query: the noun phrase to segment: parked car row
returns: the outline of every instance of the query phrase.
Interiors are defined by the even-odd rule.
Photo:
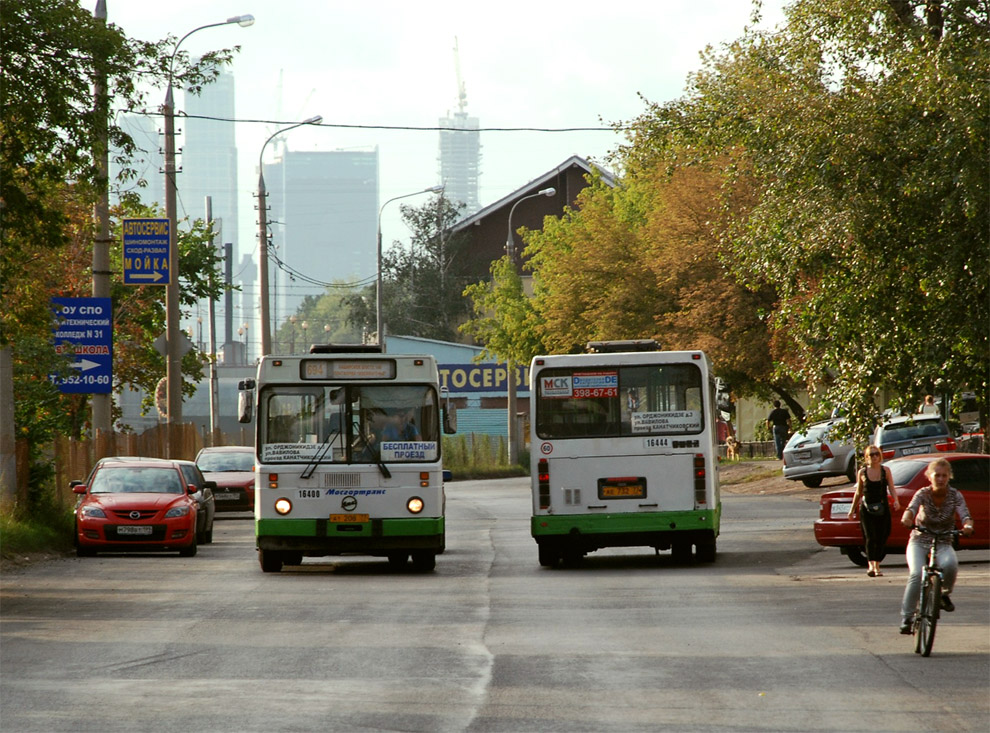
[[[846,421],[844,417],[813,424],[791,436],[783,451],[783,477],[793,480],[801,480],[807,487],[818,488],[826,477],[844,476],[851,482],[855,481],[858,457],[853,443],[847,438],[836,438],[837,427]],[[886,419],[874,431],[869,443],[881,449],[884,461],[895,458],[932,452],[954,452],[958,447],[944,420],[936,414],[920,414],[911,416],[899,416]]]
[[[884,464],[890,468],[896,491],[902,509],[906,507],[916,492],[930,483],[925,471],[930,463],[938,458],[944,458],[950,462],[952,474],[950,485],[962,493],[974,522],[974,533],[968,537],[959,537],[960,549],[990,549],[990,455],[954,452],[930,452],[925,454],[896,458]],[[815,538],[820,545],[839,548],[855,564],[865,568],[867,564],[860,520],[848,518],[855,489],[848,488],[824,492],[820,499],[819,518],[814,525]],[[895,551],[904,552],[909,538],[909,530],[900,523],[900,513],[893,511],[891,499],[892,529],[886,545],[887,552]]]
[[[75,510],[75,545],[78,556],[91,556],[101,551],[178,551],[181,556],[196,556],[199,544],[212,544],[215,511],[253,509],[253,449],[246,447],[204,448],[195,461],[133,457],[108,457],[98,461],[85,481],[72,481],[71,488],[79,497]]]

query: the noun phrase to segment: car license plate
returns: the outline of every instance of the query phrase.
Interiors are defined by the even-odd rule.
[[[214,496],[217,501],[235,501],[239,499],[239,495],[237,493],[227,492],[214,492]]]
[[[847,516],[852,506],[852,502],[833,502],[830,507],[830,519],[845,519]]]
[[[904,448],[901,450],[902,455],[909,455],[920,454],[928,452],[931,450],[929,446],[917,446]]]
[[[366,523],[370,521],[370,514],[331,514],[328,520],[332,523]]]
[[[153,530],[152,526],[134,525],[122,525],[117,527],[117,535],[151,535]]]
[[[801,460],[809,460],[811,457],[811,450],[801,451],[797,453],[797,458]]]

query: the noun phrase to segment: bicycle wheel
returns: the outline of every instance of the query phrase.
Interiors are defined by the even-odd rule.
[[[921,653],[925,658],[930,655],[933,645],[939,613],[941,590],[941,579],[937,574],[933,573],[927,577],[922,593],[920,621],[916,643],[916,653]]]

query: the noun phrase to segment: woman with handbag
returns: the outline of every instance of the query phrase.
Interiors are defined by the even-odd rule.
[[[858,471],[856,489],[848,516],[851,520],[858,512],[863,535],[868,564],[868,577],[881,577],[880,564],[885,555],[885,546],[891,530],[891,514],[887,499],[888,492],[892,498],[894,510],[900,510],[900,505],[894,486],[890,469],[881,463],[882,454],[879,448],[871,445],[864,450],[866,466]]]

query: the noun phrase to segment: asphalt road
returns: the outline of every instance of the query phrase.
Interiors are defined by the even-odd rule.
[[[307,559],[301,568],[263,575],[255,559],[249,516],[219,516],[212,543],[192,559],[168,555],[117,555],[58,560],[4,573],[0,590],[0,731],[505,731],[820,730],[851,731],[987,730],[990,708],[990,551],[963,552],[955,613],[943,616],[930,659],[913,654],[913,640],[897,634],[898,608],[907,570],[902,558],[887,559],[884,578],[871,579],[836,551],[818,548],[810,528],[818,507],[806,497],[726,494],[717,563],[681,566],[645,547],[595,552],[578,568],[543,569],[528,531],[529,493],[526,479],[449,484],[447,549],[433,574],[393,573],[385,561],[368,558]]]

